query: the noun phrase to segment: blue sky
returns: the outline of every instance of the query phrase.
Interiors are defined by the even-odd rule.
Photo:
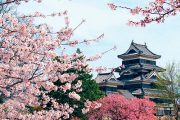
[[[120,9],[116,11],[112,11],[107,7],[107,3],[111,2],[115,2],[120,5],[133,6],[140,5],[144,5],[141,0],[124,0],[119,1],[115,0],[71,0],[72,1],[64,0],[44,0],[42,4],[38,4],[34,2],[30,2],[29,4],[22,4],[18,9],[18,13],[31,13],[35,11],[40,11],[44,13],[48,13],[57,12],[65,10],[68,10],[71,22],[71,26],[75,27],[76,25],[80,23],[82,19],[86,19],[86,23],[81,26],[74,34],[74,38],[79,39],[89,39],[94,38],[103,33],[105,34],[104,38],[97,43],[94,43],[89,46],[85,46],[80,49],[89,56],[99,53],[111,48],[115,45],[117,46],[117,51],[112,51],[106,54],[99,60],[89,64],[94,67],[99,66],[105,66],[110,68],[112,67],[116,67],[121,65],[121,60],[117,58],[117,55],[124,53],[128,48],[132,40],[137,43],[143,44],[146,42],[149,49],[153,52],[162,56],[158,61],[158,65],[164,67],[168,62],[175,61],[180,61],[180,40],[179,36],[180,32],[180,16],[178,15],[174,17],[168,17],[165,23],[159,24],[153,23],[144,28],[138,27],[131,27],[126,24],[129,19],[134,20],[138,19],[138,17],[130,15],[128,11]],[[37,23],[41,22],[45,22],[49,24],[55,30],[57,30],[64,25],[63,23],[63,19],[58,17],[48,18],[44,20],[41,19],[36,21]]]

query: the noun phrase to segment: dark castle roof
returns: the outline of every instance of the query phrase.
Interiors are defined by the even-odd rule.
[[[113,73],[114,72],[110,72],[108,73],[99,73],[95,79],[96,81],[96,83],[112,83],[117,85],[122,84],[121,82],[117,80],[117,79]]]
[[[109,81],[112,76],[113,76],[113,73],[109,72],[111,73],[99,73],[95,79],[97,83],[108,81]]]
[[[155,70],[159,72],[162,72],[166,70],[160,67],[155,65],[141,64],[135,64],[133,65],[127,67],[127,68],[135,70],[143,70],[141,69],[146,70]]]
[[[136,72],[141,72],[139,71],[144,72],[154,71],[154,70],[158,72],[162,72],[166,70],[160,67],[155,65],[141,64],[133,64],[135,65],[127,66],[124,68],[123,69],[118,67],[118,68],[115,69],[115,72],[117,72],[121,75],[125,73],[123,72],[129,72],[127,71],[132,72],[133,75],[135,71]]]
[[[156,54],[152,52],[147,48],[146,43],[145,45],[134,43],[133,40],[128,50],[124,53],[120,55],[117,55],[119,56],[117,57],[122,59],[127,58],[131,56],[137,56],[138,55],[139,56],[151,58],[156,59],[160,58],[161,56]]]
[[[159,97],[161,93],[160,93],[158,89],[154,89],[144,88],[140,88],[132,92],[133,95],[143,95],[148,96],[152,98],[153,97],[157,98],[158,95]]]

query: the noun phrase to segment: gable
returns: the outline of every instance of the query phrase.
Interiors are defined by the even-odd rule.
[[[117,79],[113,73],[110,78],[107,80],[112,81],[117,81]]]
[[[156,80],[157,80],[158,76],[156,72],[157,71],[153,71],[147,76],[146,77],[147,79]]]
[[[132,49],[126,54],[130,54],[137,53],[134,49]]]
[[[152,75],[149,79],[157,79],[157,76],[156,75]]]
[[[125,69],[127,70],[123,70],[120,74],[121,75],[125,75],[136,74],[136,72],[131,70],[132,69]]]
[[[127,50],[125,54],[133,54],[138,53],[138,49],[136,48],[132,45],[131,45],[128,50]]]

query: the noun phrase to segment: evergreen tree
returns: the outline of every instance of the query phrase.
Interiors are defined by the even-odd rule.
[[[82,120],[86,120],[87,119],[85,115],[83,114],[82,113],[82,108],[84,108],[84,101],[88,99],[88,100],[93,101],[97,100],[102,97],[104,96],[102,95],[104,95],[102,91],[101,92],[96,82],[94,82],[96,81],[92,79],[92,75],[89,73],[81,71],[83,72],[80,72],[79,70],[79,77],[76,79],[82,80],[82,92],[78,94],[81,96],[81,100],[77,103],[78,107],[74,112],[73,115],[78,117],[82,119]]]

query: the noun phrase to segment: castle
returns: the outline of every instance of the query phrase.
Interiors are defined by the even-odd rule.
[[[135,43],[132,41],[128,50],[124,53],[120,55],[118,55],[118,58],[122,59],[122,65],[119,67],[114,69],[114,71],[107,73],[99,73],[95,79],[99,86],[101,90],[105,92],[106,96],[107,95],[111,93],[119,93],[126,97],[126,98],[130,98],[134,97],[143,98],[147,97],[151,100],[157,103],[162,103],[162,99],[158,98],[156,94],[159,94],[158,90],[153,87],[154,82],[157,81],[158,73],[166,70],[162,68],[158,66],[157,67],[156,60],[160,58],[161,58],[161,56],[156,54],[149,50],[146,44],[143,44],[145,45]],[[165,111],[167,114],[171,112],[172,107],[169,107],[168,110],[163,110],[163,115]],[[115,77],[114,72],[118,72],[119,76],[118,78]]]

